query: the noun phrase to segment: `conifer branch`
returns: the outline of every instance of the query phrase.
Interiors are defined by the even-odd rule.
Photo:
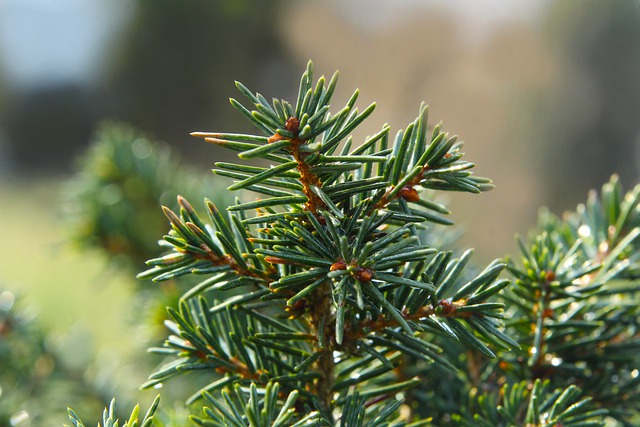
[[[263,158],[277,164],[267,168],[219,162],[215,173],[235,179],[229,190],[249,189],[269,196],[264,199],[231,205],[227,221],[210,202],[207,206],[212,224],[205,224],[187,201],[179,198],[180,214],[164,209],[173,230],[165,238],[174,253],[148,262],[153,268],[140,275],[159,281],[191,273],[213,275],[183,296],[179,311],[169,311],[176,322],[168,324],[174,334],[158,352],[178,357],[151,376],[150,386],[186,370],[209,369],[222,376],[205,388],[210,393],[232,384],[250,383],[263,387],[277,379],[289,391],[300,390],[300,400],[317,409],[330,424],[336,407],[351,402],[349,387],[358,386],[360,396],[377,397],[416,385],[414,377],[390,386],[378,386],[376,379],[389,373],[399,362],[396,355],[404,353],[455,370],[424,331],[437,331],[494,357],[485,340],[506,348],[518,344],[500,331],[503,305],[487,301],[509,283],[497,279],[505,264],[494,263],[466,284],[453,288],[452,284],[462,274],[468,255],[453,262],[436,249],[422,243],[413,226],[422,222],[451,223],[440,215],[449,213],[446,208],[418,194],[424,188],[477,192],[490,189],[488,180],[471,176],[472,163],[461,161],[460,144],[437,127],[427,136],[427,108],[422,106],[419,117],[397,136],[394,148],[388,148],[388,126],[356,147],[349,135],[374,110],[374,104],[359,113],[355,107],[358,90],[336,115],[329,114],[329,102],[337,80],[337,73],[327,87],[322,77],[313,88],[311,62],[303,75],[296,107],[277,99],[271,104],[239,83],[235,85],[253,105],[253,111],[232,99],[231,104],[255,124],[263,136],[198,132],[193,135],[240,152],[239,158]],[[348,361],[363,354],[381,365],[355,378],[343,377],[345,370],[337,360]],[[248,286],[253,289],[208,305],[201,295],[205,292],[230,290]],[[292,329],[261,314],[262,306],[281,311],[293,325]],[[290,361],[284,365],[276,354],[286,354]],[[235,313],[246,313],[252,320],[248,323]],[[236,325],[229,330],[220,330],[220,324]],[[280,337],[282,342],[268,341],[269,337]],[[287,372],[286,366],[295,366],[294,372]]]
[[[148,261],[149,269],[138,276],[160,282],[191,275],[202,279],[185,291],[175,309],[169,308],[168,335],[162,346],[150,349],[165,358],[144,386],[151,387],[188,372],[204,372],[209,383],[189,396],[188,403],[205,405],[193,422],[205,426],[278,426],[403,427],[424,425],[497,426],[601,426],[604,416],[628,426],[637,420],[640,397],[637,350],[640,345],[640,310],[635,302],[640,291],[640,184],[625,195],[616,176],[574,212],[561,217],[542,213],[538,228],[528,239],[519,239],[520,259],[495,260],[482,269],[471,264],[472,249],[458,254],[438,247],[432,224],[451,225],[448,209],[435,198],[439,191],[460,191],[476,194],[492,189],[491,181],[472,174],[474,164],[463,159],[462,144],[438,125],[429,131],[427,106],[421,106],[418,117],[389,141],[389,125],[360,142],[351,134],[374,111],[375,103],[359,112],[355,105],[360,93],[356,90],[344,106],[332,114],[330,102],[339,76],[314,81],[311,62],[303,73],[295,105],[275,98],[272,102],[236,82],[249,107],[231,98],[230,103],[255,126],[260,135],[196,132],[192,135],[238,152],[240,160],[260,159],[271,164],[256,165],[216,162],[215,174],[232,180],[228,190],[257,192],[261,198],[239,201],[222,210],[206,200],[204,218],[181,196],[176,209],[162,208],[171,228],[161,243],[167,254]],[[80,427],[79,418],[72,413],[71,422]],[[105,421],[114,424],[111,409]],[[513,280],[502,278],[506,270]]]

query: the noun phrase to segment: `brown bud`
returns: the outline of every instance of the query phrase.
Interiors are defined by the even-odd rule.
[[[358,281],[363,282],[370,282],[373,276],[373,272],[371,269],[365,268],[358,268],[358,269],[355,274],[355,277]]]
[[[330,266],[330,271],[342,270],[345,270],[346,268],[346,264],[344,260],[339,260]]]
[[[543,314],[543,318],[554,318],[555,313],[554,313],[553,309],[549,308],[548,308],[544,310]]]
[[[401,189],[399,193],[400,197],[408,201],[409,202],[416,202],[420,200],[420,197],[418,193],[413,187],[409,186],[406,186]]]
[[[285,125],[285,129],[295,134],[297,134],[299,127],[300,122],[298,118],[294,117],[290,117],[287,121]]]

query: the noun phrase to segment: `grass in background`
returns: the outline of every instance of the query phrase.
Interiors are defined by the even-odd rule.
[[[0,196],[3,206],[0,217],[4,229],[0,244],[0,284],[21,298],[22,305],[36,310],[39,320],[51,334],[56,344],[63,347],[62,352],[72,360],[89,358],[115,362],[139,350],[133,337],[124,331],[130,331],[130,324],[137,307],[132,307],[134,288],[137,284],[135,279],[109,266],[109,260],[96,251],[80,251],[68,242],[60,215],[61,209],[60,185],[56,182],[33,181],[29,182],[18,182],[0,187]]]

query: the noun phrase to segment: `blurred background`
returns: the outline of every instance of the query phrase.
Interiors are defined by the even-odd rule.
[[[356,87],[361,89],[360,108],[374,101],[379,105],[360,136],[377,132],[385,122],[395,131],[413,121],[423,100],[431,106],[430,123],[443,122],[444,128],[464,140],[467,158],[477,164],[476,174],[493,178],[496,189],[480,196],[453,194],[449,198],[453,218],[465,232],[460,243],[476,248],[476,261],[484,262],[514,252],[514,233],[524,234],[535,223],[538,207],[547,206],[556,214],[572,208],[616,172],[627,189],[640,180],[640,4],[638,0],[568,2],[560,0],[481,1],[381,0],[268,1],[248,0],[57,0],[0,0],[0,220],[4,229],[0,238],[0,312],[21,304],[27,318],[36,320],[47,336],[46,351],[61,354],[75,374],[106,392],[137,396],[136,388],[149,372],[132,362],[143,350],[151,333],[142,326],[131,329],[146,302],[138,294],[135,274],[144,264],[114,268],[114,254],[75,244],[69,231],[68,186],[103,119],[125,122],[180,157],[187,168],[208,178],[212,165],[230,154],[188,136],[194,130],[246,132],[251,130],[227,100],[238,96],[233,83],[235,79],[268,97],[292,99],[307,61],[313,59],[317,75],[341,72],[334,106],[346,101]],[[12,425],[27,425],[36,415],[12,411]],[[40,362],[35,374],[47,379],[54,362]],[[207,181],[210,198],[227,184]],[[146,158],[147,146],[138,144],[138,158]],[[7,394],[0,386],[0,409]]]

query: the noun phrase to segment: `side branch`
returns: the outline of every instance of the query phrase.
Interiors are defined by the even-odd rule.
[[[230,255],[217,256],[207,245],[203,244],[199,247],[206,252],[206,255],[198,253],[190,253],[194,258],[209,261],[214,266],[219,266],[226,265],[236,272],[240,276],[247,276],[261,279],[271,283],[274,279],[267,276],[256,271],[252,271],[244,268],[237,263]],[[189,251],[180,248],[176,248],[177,251],[183,252],[187,252]],[[191,225],[191,223],[187,223],[187,227]]]
[[[426,164],[419,173],[407,183],[397,192],[394,191],[395,187],[393,186],[389,187],[382,198],[378,202],[373,209],[382,209],[397,198],[401,198],[409,202],[416,202],[420,200],[420,197],[417,191],[414,187],[421,184],[425,171],[426,172],[431,168]],[[450,154],[446,153],[445,157]],[[390,195],[396,193],[392,196]]]
[[[410,321],[419,321],[435,314],[439,317],[444,317],[467,318],[475,316],[481,316],[481,314],[468,311],[460,312],[457,310],[466,306],[466,300],[452,302],[448,300],[440,300],[437,306],[425,306],[421,308],[414,313],[409,314],[404,311],[401,314],[404,319]],[[383,330],[387,328],[400,326],[399,322],[393,318],[387,319],[381,317],[375,320],[367,320],[361,323],[357,331],[353,331],[349,330],[345,331],[345,341],[365,338],[366,336]]]

